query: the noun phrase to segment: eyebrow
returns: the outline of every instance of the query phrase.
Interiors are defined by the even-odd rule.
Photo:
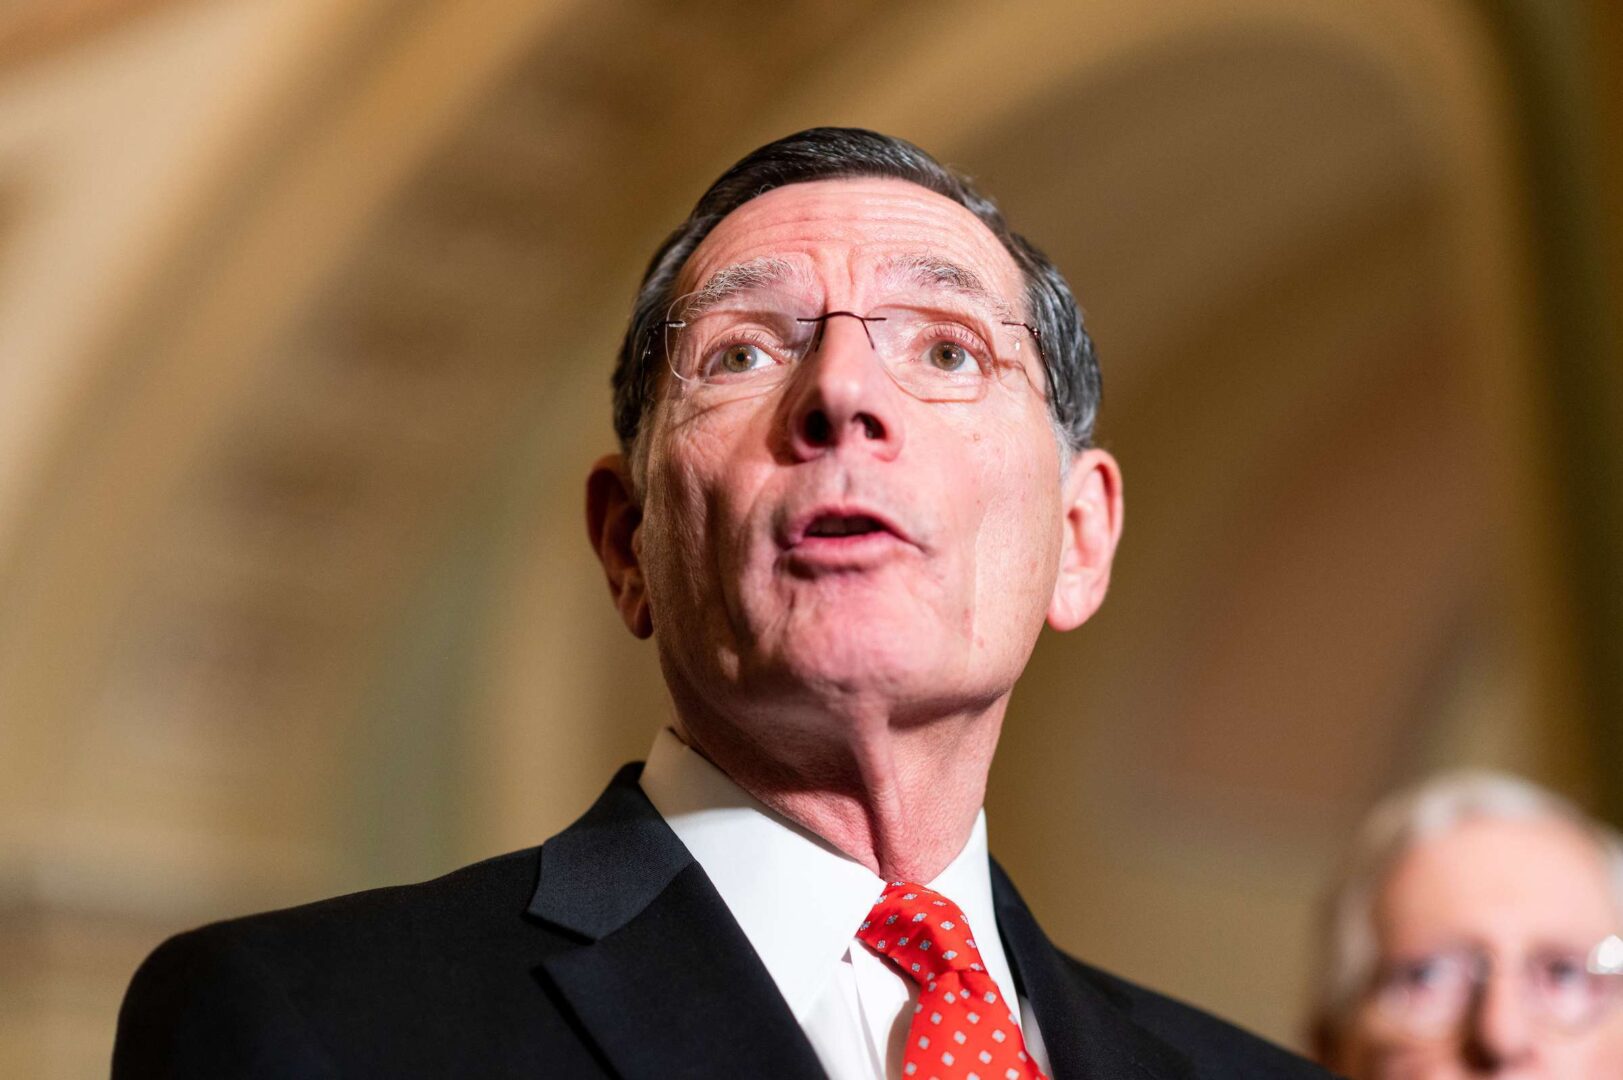
[[[1017,320],[1017,313],[1007,300],[987,285],[978,273],[960,264],[928,254],[891,256],[879,265],[875,275],[891,286],[938,289],[978,302],[1003,320]],[[745,293],[787,284],[811,286],[811,273],[803,263],[774,256],[764,256],[724,267],[711,274],[701,287],[679,302],[682,320],[693,320]]]
[[[1006,298],[990,288],[976,272],[959,264],[926,254],[891,257],[880,265],[878,275],[883,279],[908,286],[945,290],[977,302],[991,309],[1000,319],[1015,320],[1017,314]]]
[[[680,308],[680,316],[686,320],[692,320],[744,293],[773,287],[784,283],[803,284],[810,278],[807,268],[799,263],[773,256],[764,256],[749,261],[724,267],[712,274],[699,289],[690,294]]]

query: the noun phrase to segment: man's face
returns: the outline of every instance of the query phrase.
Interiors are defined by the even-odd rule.
[[[815,718],[832,702],[885,702],[892,714],[993,702],[1007,692],[1023,667],[1047,612],[1061,622],[1080,622],[1069,599],[1051,611],[1076,516],[1069,510],[1079,489],[1100,490],[1111,521],[1090,523],[1114,544],[1116,483],[1113,462],[1097,451],[1062,481],[1061,453],[1048,416],[1040,359],[1027,348],[1025,376],[996,381],[978,401],[928,401],[905,391],[881,364],[859,319],[835,316],[787,381],[765,394],[717,400],[665,374],[659,402],[646,420],[642,516],[632,542],[666,676],[679,704],[713,712]],[[839,311],[866,314],[921,294],[956,303],[975,294],[1023,311],[1022,275],[1001,243],[963,207],[915,185],[885,178],[799,183],[768,192],[736,209],[715,228],[687,261],[676,290],[682,295],[727,281],[786,297],[809,317]],[[1107,552],[1093,582],[1102,596]]]
[[[1372,1077],[1441,1080],[1469,1077],[1560,1078],[1570,1080],[1623,1076],[1623,1011],[1610,1006],[1576,1029],[1562,1019],[1583,1012],[1570,1007],[1580,975],[1557,957],[1583,957],[1604,938],[1619,931],[1619,914],[1595,845],[1571,827],[1558,821],[1483,820],[1465,823],[1416,847],[1397,865],[1381,891],[1375,914],[1384,970],[1393,971],[1420,958],[1460,949],[1488,959],[1486,978],[1468,1000],[1458,1022],[1422,1040],[1402,1035],[1372,997],[1357,1015],[1342,1068],[1359,1080]],[[1425,995],[1422,966],[1414,968],[1417,993]]]

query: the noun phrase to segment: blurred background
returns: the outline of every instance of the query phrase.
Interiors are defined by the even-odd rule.
[[[547,837],[586,807],[619,762],[641,756],[667,711],[652,649],[622,629],[583,537],[583,474],[612,443],[606,379],[642,263],[712,177],[755,144],[814,123],[860,124],[907,136],[974,176],[1068,273],[1086,308],[1107,368],[1103,439],[1125,465],[1129,516],[1111,601],[1081,632],[1044,638],[1016,697],[989,797],[992,846],[1062,946],[1298,1047],[1318,892],[1354,820],[1377,794],[1442,764],[1513,768],[1619,820],[1623,792],[1623,371],[1616,348],[1623,277],[1623,12],[1598,0],[1020,0],[1001,3],[640,3],[612,0],[10,0],[0,5],[0,1075],[57,1078],[105,1076],[117,1002],[138,960],[169,932],[223,916],[436,873]]]

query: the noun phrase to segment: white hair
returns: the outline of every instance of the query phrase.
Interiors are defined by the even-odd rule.
[[[1589,817],[1570,801],[1520,778],[1488,771],[1464,770],[1443,773],[1384,799],[1365,818],[1327,899],[1323,961],[1316,972],[1314,1018],[1323,1031],[1341,1032],[1368,987],[1380,953],[1373,917],[1376,900],[1388,874],[1406,853],[1421,842],[1474,820],[1553,821],[1565,823],[1593,842],[1604,865],[1615,907],[1623,914],[1623,839],[1615,830]]]

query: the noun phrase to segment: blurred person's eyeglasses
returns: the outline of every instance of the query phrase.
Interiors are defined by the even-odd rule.
[[[662,324],[666,360],[686,392],[710,400],[730,400],[769,392],[790,379],[800,361],[817,351],[832,320],[845,318],[857,321],[885,371],[904,392],[927,402],[971,402],[981,400],[993,385],[1026,383],[1035,386],[1026,364],[1043,360],[1038,330],[1026,323],[1004,317],[973,302],[954,303],[936,295],[890,303],[863,314],[849,311],[810,312],[793,297],[753,291],[713,306],[692,303],[693,296],[678,301]]]
[[[1393,1035],[1419,1041],[1455,1035],[1494,972],[1510,967],[1480,948],[1457,948],[1382,965],[1373,990],[1373,1002],[1381,1021]],[[1575,1033],[1596,1022],[1623,997],[1623,940],[1614,934],[1589,950],[1547,947],[1528,952],[1520,966],[1520,992],[1529,1014],[1536,1024],[1565,1033]]]

